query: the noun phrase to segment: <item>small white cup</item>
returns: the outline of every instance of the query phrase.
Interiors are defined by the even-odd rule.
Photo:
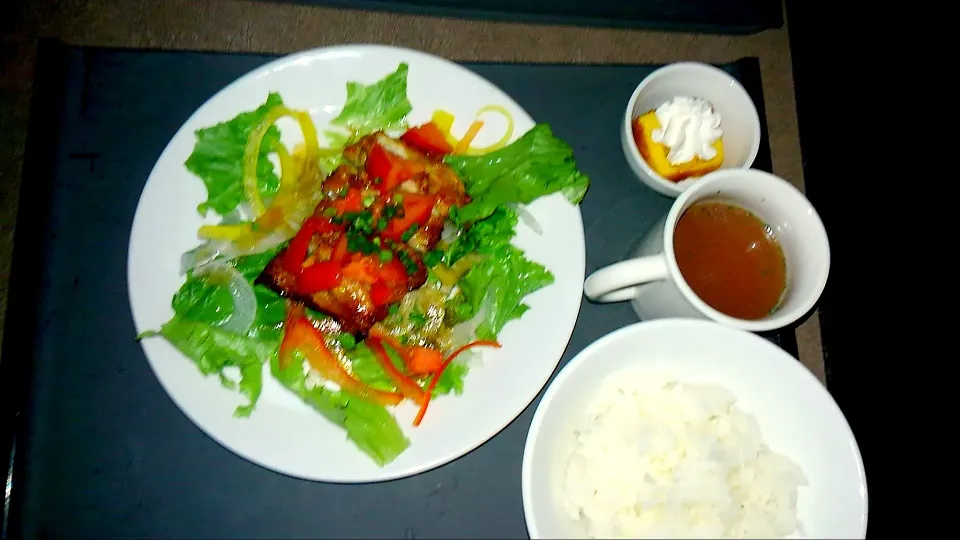
[[[584,282],[584,293],[592,301],[604,303],[630,300],[638,316],[643,320],[671,317],[682,317],[713,320],[731,327],[757,332],[775,330],[792,324],[812,309],[824,289],[830,267],[830,250],[827,236],[820,217],[806,197],[787,181],[768,173],[753,169],[722,169],[704,176],[681,194],[664,217],[647,233],[633,258],[619,262],[593,272]],[[674,230],[679,219],[686,209],[700,199],[723,199],[752,212],[772,228],[783,250],[787,269],[787,283],[783,301],[773,313],[762,319],[746,320],[729,316],[711,307],[696,295],[681,274],[674,254]]]
[[[676,182],[665,179],[654,171],[644,159],[637,146],[633,132],[633,120],[677,96],[699,97],[710,102],[720,116],[723,134],[724,158],[721,168],[751,168],[759,150],[761,130],[758,112],[748,93],[736,79],[724,71],[711,65],[695,62],[680,62],[666,65],[654,71],[639,83],[628,102],[621,126],[622,149],[629,165],[636,176],[649,187],[668,197],[675,197],[699,180],[694,178]]]

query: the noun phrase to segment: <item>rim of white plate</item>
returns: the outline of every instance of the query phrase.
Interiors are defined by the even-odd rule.
[[[178,399],[176,393],[158,372],[143,341],[140,346],[158,382],[177,407],[195,426],[225,449],[249,462],[271,471],[302,479],[335,483],[373,483],[414,476],[458,460],[495,437],[518,418],[532,404],[556,371],[568,344],[579,316],[582,284],[585,274],[585,234],[580,206],[571,204],[577,221],[578,239],[568,239],[580,247],[576,254],[575,269],[580,283],[572,307],[570,320],[562,326],[553,326],[553,333],[557,343],[562,342],[551,369],[530,383],[530,393],[522,401],[522,405],[509,414],[504,414],[496,429],[453,452],[403,468],[389,469],[390,465],[379,469],[380,474],[369,477],[331,477],[309,474],[275,463],[267,463],[253,452],[219,436]],[[518,128],[525,123],[530,127],[515,131],[514,140],[534,126],[534,120],[512,97],[481,75],[450,60],[420,50],[366,43],[356,43],[314,48],[283,56],[254,68],[220,89],[200,105],[181,125],[158,157],[139,196],[128,244],[127,270],[128,294],[131,311],[137,334],[149,328],[137,314],[135,293],[130,277],[136,265],[134,243],[138,230],[145,226],[139,218],[145,195],[159,166],[168,159],[174,142],[185,135],[194,119],[218,101],[220,96],[253,79],[265,76],[275,70],[296,65],[308,60],[319,60],[324,57],[375,55],[385,53],[436,63],[459,74],[473,79],[488,90],[501,95],[503,100],[511,105]],[[232,417],[224,420],[239,421]]]

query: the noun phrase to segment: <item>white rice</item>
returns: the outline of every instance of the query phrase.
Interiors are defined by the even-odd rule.
[[[567,515],[583,524],[590,538],[780,538],[802,530],[796,507],[799,486],[807,485],[807,479],[797,463],[765,446],[757,420],[735,406],[735,397],[722,386],[682,384],[663,376],[626,372],[613,377],[590,406],[582,423],[577,427],[576,440],[563,477],[561,502]]]

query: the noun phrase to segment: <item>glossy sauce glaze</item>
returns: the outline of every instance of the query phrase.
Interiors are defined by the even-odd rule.
[[[759,218],[744,208],[722,201],[700,201],[688,208],[679,219],[674,234],[674,247],[676,260],[682,275],[691,288],[704,302],[724,314],[741,319],[754,320],[765,317],[778,307],[786,286],[786,267],[783,252],[772,230]]]

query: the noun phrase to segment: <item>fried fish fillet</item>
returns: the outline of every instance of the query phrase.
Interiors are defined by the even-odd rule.
[[[440,160],[426,155],[400,141],[379,132],[364,137],[344,150],[342,164],[322,183],[324,197],[296,237],[273,258],[256,280],[284,297],[299,301],[336,319],[343,331],[365,335],[373,325],[386,317],[390,306],[426,282],[427,272],[422,256],[437,245],[452,206],[461,206],[469,202],[463,183],[453,170]],[[388,172],[382,163],[394,164]]]

